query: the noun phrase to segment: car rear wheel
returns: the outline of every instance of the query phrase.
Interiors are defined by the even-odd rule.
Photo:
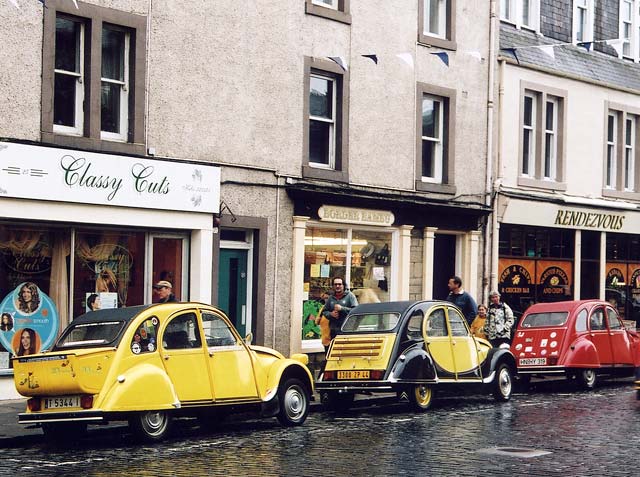
[[[355,397],[353,393],[344,393],[332,392],[329,391],[322,393],[321,398],[322,402],[326,409],[333,411],[344,411],[350,408],[353,403]]]
[[[581,388],[586,390],[590,390],[594,389],[597,383],[597,375],[595,369],[591,369],[587,369],[579,370],[576,375],[577,380],[578,384]]]
[[[303,424],[309,412],[309,398],[308,393],[303,383],[299,379],[292,378],[284,382],[280,387],[278,392],[279,406],[278,421],[285,426],[297,426]]]
[[[423,412],[429,409],[431,405],[433,400],[433,396],[434,392],[432,387],[428,385],[424,384],[418,384],[411,387],[407,392],[408,397],[411,405],[413,409],[419,412]]]
[[[508,401],[511,396],[513,386],[513,382],[511,369],[506,363],[501,363],[497,368],[493,394],[494,398],[498,401]]]
[[[139,438],[146,441],[160,441],[167,435],[171,427],[172,422],[171,417],[167,411],[145,411],[137,414],[130,418],[129,425],[134,434]]]

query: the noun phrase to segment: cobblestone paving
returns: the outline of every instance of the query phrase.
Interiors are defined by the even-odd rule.
[[[155,445],[135,444],[124,428],[94,429],[84,440],[59,446],[47,445],[39,435],[1,451],[0,476],[166,476],[415,476],[531,475],[536,476],[627,476],[636,473],[640,433],[640,405],[628,382],[605,385],[590,393],[561,388],[554,392],[539,389],[527,394],[516,394],[509,403],[495,403],[490,396],[459,397],[453,396],[437,400],[426,414],[414,414],[403,404],[363,407],[344,413],[313,412],[304,426],[292,429],[281,428],[275,420],[232,420],[206,432],[195,425],[195,421],[181,421],[171,439]],[[546,451],[547,455],[525,458],[518,453],[529,450]],[[503,448],[505,455],[491,454],[497,448]]]

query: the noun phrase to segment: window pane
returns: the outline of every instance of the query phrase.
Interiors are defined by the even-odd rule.
[[[555,106],[553,102],[547,102],[546,105],[546,129],[550,131],[554,131],[554,106]]]
[[[439,138],[439,131],[440,127],[439,122],[439,118],[440,102],[424,97],[422,107],[422,136],[434,138]]]
[[[511,18],[511,14],[510,5],[511,0],[501,0],[501,9],[502,17],[506,19],[510,19]]]
[[[310,83],[310,113],[312,116],[321,117],[332,119],[333,115],[332,106],[333,100],[332,96],[333,90],[332,86],[333,82],[329,79],[312,76]]]
[[[609,115],[608,118],[608,123],[607,138],[609,142],[613,142],[614,140],[614,130],[615,118],[613,115]]]
[[[436,146],[437,148],[436,142],[423,140],[422,143],[422,177],[435,177]]]
[[[427,32],[442,36],[446,33],[442,30],[445,23],[445,0],[425,0],[425,28]]]
[[[533,98],[528,96],[524,96],[524,124],[527,126],[532,126],[533,116]]]
[[[120,133],[120,95],[121,85],[117,84],[103,82],[101,89],[101,130],[107,132]]]
[[[523,9],[522,13],[523,17],[522,18],[522,23],[525,25],[529,26],[530,24],[530,0],[523,0],[522,3],[522,9]]]
[[[545,156],[544,177],[552,178],[551,164],[554,152],[554,146],[553,135],[546,133],[545,136]]]
[[[608,146],[607,149],[607,160],[606,181],[606,185],[608,186],[612,186],[613,167],[613,163],[614,153],[613,146]]]
[[[125,47],[126,36],[124,32],[107,28],[104,28],[102,39],[102,77],[124,82],[124,69]]]
[[[328,165],[330,164],[330,154],[331,124],[326,122],[310,120],[309,133],[309,162]]]
[[[523,133],[523,168],[522,173],[529,176],[530,171],[529,171],[531,143],[531,131],[526,129]]]
[[[74,127],[75,123],[76,85],[77,81],[76,77],[65,74],[56,73],[54,84],[54,125],[60,125]]]
[[[55,56],[55,69],[57,69],[79,73],[80,37],[80,24],[70,20],[62,18],[56,18]]]
[[[626,126],[625,137],[626,137],[625,142],[626,145],[631,146],[632,144],[633,123],[633,120],[627,118],[626,122]]]

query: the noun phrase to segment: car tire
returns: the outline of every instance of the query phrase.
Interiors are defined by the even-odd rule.
[[[130,428],[136,437],[142,440],[150,442],[154,442],[162,440],[167,435],[171,428],[172,424],[172,419],[170,414],[166,411],[145,411],[134,415],[130,418],[129,423]]]
[[[497,366],[496,374],[493,385],[494,385],[493,394],[495,400],[505,402],[509,400],[511,396],[513,387],[513,375],[510,366],[504,363],[502,363]]]
[[[350,408],[354,401],[355,395],[352,393],[344,393],[332,392],[329,391],[322,393],[321,398],[322,403],[327,410],[332,411],[345,411]]]
[[[46,439],[53,442],[59,442],[61,438],[66,441],[68,439],[77,439],[87,434],[87,422],[68,422],[66,423],[42,423],[42,429]]]
[[[596,386],[598,380],[596,370],[591,368],[585,368],[587,369],[578,370],[576,373],[576,377],[579,387],[585,390],[593,390]]]
[[[277,417],[279,421],[282,425],[287,427],[298,426],[304,423],[309,412],[310,401],[307,389],[299,379],[293,378],[287,380],[280,386],[278,391],[279,407],[279,411]]]
[[[430,408],[433,401],[434,390],[432,386],[424,384],[417,384],[410,387],[407,391],[407,395],[412,408],[418,412],[425,412]]]

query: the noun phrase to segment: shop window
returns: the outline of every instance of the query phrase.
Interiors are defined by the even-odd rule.
[[[572,259],[574,251],[574,232],[570,230],[556,229],[540,229],[535,227],[519,226],[508,224],[502,224],[500,228],[499,241],[499,250],[500,256],[540,258],[563,258]]]
[[[42,140],[61,145],[128,153],[144,153],[144,127],[146,32],[146,17],[80,2],[81,10],[66,0],[48,0],[44,11],[42,105]],[[76,16],[80,10],[83,16]]]
[[[305,83],[304,88],[305,100],[304,133],[303,142],[305,148],[304,152],[302,172],[305,177],[348,182],[348,89],[349,79],[348,70],[343,69],[332,61],[316,58],[306,57],[305,62]]]
[[[456,49],[455,36],[455,22],[456,0],[420,0],[419,5],[419,23],[418,42],[428,45],[454,50]]]
[[[347,24],[351,24],[350,5],[350,0],[305,0],[305,11],[307,14],[325,18]]]
[[[390,278],[391,266],[393,258],[391,254],[392,244],[392,233],[369,230],[357,230],[350,228],[329,228],[309,226],[306,230],[305,242],[304,289],[306,298],[303,304],[303,340],[316,339],[320,338],[320,326],[315,321],[327,295],[332,290],[331,279],[336,276],[343,277],[349,289],[357,296],[359,303],[385,301],[389,301],[391,287]]]

